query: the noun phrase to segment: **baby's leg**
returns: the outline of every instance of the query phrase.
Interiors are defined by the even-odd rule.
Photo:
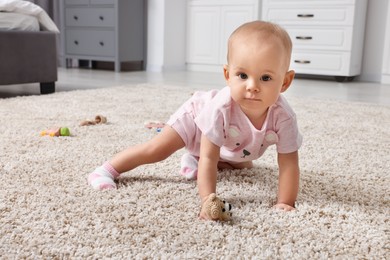
[[[95,170],[88,178],[88,183],[96,189],[116,188],[115,182],[113,180],[122,173],[133,169],[140,165],[158,162],[164,160],[176,151],[184,147],[184,143],[178,133],[169,126],[165,126],[163,131],[150,140],[145,143],[130,147],[114,156],[111,160]],[[106,169],[108,164],[115,172],[111,172]]]
[[[181,174],[188,180],[196,180],[197,178],[198,166],[198,161],[199,159],[195,157],[188,153],[186,153],[182,156],[181,161]],[[252,161],[243,162],[239,163],[235,163],[221,162],[222,161],[218,162],[218,169],[243,169],[247,168],[248,169],[253,168],[253,164]]]
[[[253,162],[251,161],[248,161],[244,162],[236,163],[222,162],[218,162],[218,168],[221,169],[243,169],[247,168],[248,169],[253,168]]]

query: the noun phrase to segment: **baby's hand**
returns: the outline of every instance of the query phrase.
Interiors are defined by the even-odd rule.
[[[204,204],[203,202],[201,210],[199,214],[199,219],[204,220],[212,220],[212,219],[207,213],[207,211],[204,206]]]
[[[295,208],[287,204],[283,203],[278,203],[272,208],[280,209],[286,211],[290,211],[295,210]]]

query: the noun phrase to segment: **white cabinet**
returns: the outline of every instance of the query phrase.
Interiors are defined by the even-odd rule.
[[[262,13],[262,19],[277,23],[284,27],[291,37],[293,44],[293,49],[291,63],[291,68],[299,74],[305,74],[335,76],[337,81],[352,80],[355,75],[360,75],[363,52],[364,34],[367,0],[292,0],[263,0]]]
[[[187,56],[186,54],[187,69],[191,70],[210,71],[221,71],[221,66],[226,63],[227,51],[227,41],[230,35],[237,27],[246,22],[258,19],[259,11],[259,5],[257,0],[248,0],[236,1],[230,0],[226,1],[216,0],[188,0],[187,5]]]
[[[129,1],[113,0],[61,0],[61,9],[63,13],[63,18],[62,27],[64,51],[64,64],[68,64],[71,59],[89,60],[98,61],[112,61],[115,65],[115,71],[120,71],[122,62],[134,61],[143,62],[144,58],[144,5],[143,0],[133,0]]]

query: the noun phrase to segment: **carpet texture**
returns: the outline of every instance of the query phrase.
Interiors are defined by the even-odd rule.
[[[157,133],[143,127],[145,121],[152,120],[166,121],[174,110],[191,95],[192,90],[173,86],[145,85],[56,93],[52,95],[21,97],[0,100],[0,256],[5,259],[49,259],[78,258],[150,259],[154,258],[173,259],[384,259],[390,257],[389,227],[390,205],[389,200],[390,174],[390,107],[368,104],[313,100],[289,97],[290,102],[296,111],[304,142],[300,151],[301,185],[296,211],[286,213],[271,208],[276,199],[278,174],[274,147],[268,150],[263,157],[256,161],[252,170],[226,170],[219,173],[217,190],[219,195],[233,204],[233,221],[229,223],[208,222],[197,220],[199,207],[196,182],[185,180],[178,174],[181,150],[161,163],[141,167],[120,177],[117,190],[98,192],[87,186],[86,176],[114,154],[131,145],[148,140]],[[39,136],[39,132],[54,126],[68,126],[73,136],[55,138]],[[93,119],[98,113],[107,117],[108,124],[82,127],[78,123],[85,119]]]

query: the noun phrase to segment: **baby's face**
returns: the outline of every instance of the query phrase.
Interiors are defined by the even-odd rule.
[[[267,109],[277,101],[279,94],[285,90],[288,86],[284,89],[285,78],[287,74],[289,58],[288,53],[284,48],[280,41],[276,40],[269,40],[263,41],[243,39],[238,38],[231,43],[229,53],[229,64],[225,66],[225,76],[228,85],[231,89],[232,98],[237,102],[246,114],[264,113]]]

